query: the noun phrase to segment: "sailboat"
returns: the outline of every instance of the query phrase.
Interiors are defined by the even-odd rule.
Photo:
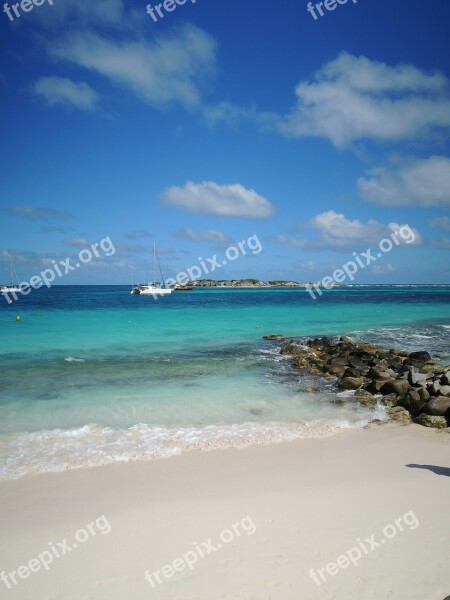
[[[172,293],[173,289],[166,286],[162,273],[161,268],[157,254],[156,246],[156,242],[154,242],[153,251],[153,283],[145,284],[140,284],[134,287],[132,287],[131,294],[136,295],[151,295],[154,297],[161,295],[167,295]],[[156,265],[158,264],[160,274],[162,283],[156,282]]]
[[[8,294],[14,292],[21,292],[20,284],[14,265],[11,255],[8,255],[10,260],[10,277],[11,275],[10,281],[11,281],[10,285],[0,285],[0,293]],[[12,284],[14,278],[18,284]]]

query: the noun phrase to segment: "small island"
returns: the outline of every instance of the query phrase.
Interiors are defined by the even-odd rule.
[[[299,282],[283,280],[277,280],[267,281],[250,278],[249,279],[231,280],[224,280],[204,279],[189,281],[187,285],[197,287],[228,287],[251,288],[286,288],[291,287],[302,288],[306,288],[313,285],[312,283],[304,282]]]

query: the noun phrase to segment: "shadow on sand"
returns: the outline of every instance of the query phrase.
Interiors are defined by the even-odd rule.
[[[428,470],[438,475],[440,475],[450,477],[450,468],[431,465],[409,464],[407,464],[406,467],[411,468],[421,469]]]

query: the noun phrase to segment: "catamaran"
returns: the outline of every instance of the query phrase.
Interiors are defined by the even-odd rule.
[[[167,295],[172,293],[173,289],[166,286],[164,278],[162,274],[161,268],[157,254],[156,247],[156,242],[154,242],[153,253],[153,283],[145,284],[140,284],[136,286],[132,287],[131,294],[136,295],[153,295],[151,296]],[[156,265],[158,264],[160,274],[162,283],[156,281]]]
[[[8,294],[14,292],[21,292],[20,284],[14,265],[13,261],[11,256],[9,254],[10,264],[10,277],[11,275],[10,281],[11,281],[10,285],[0,285],[0,293]],[[17,284],[12,283],[13,279],[16,279]]]

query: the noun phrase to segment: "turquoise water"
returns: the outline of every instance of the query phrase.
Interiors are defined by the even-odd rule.
[[[408,350],[426,349],[450,364],[450,287],[364,287],[330,291],[314,302],[305,290],[197,289],[191,292],[180,292],[156,301],[151,297],[133,296],[125,286],[62,286],[37,291],[13,304],[0,303],[0,476],[15,477],[32,471],[51,471],[86,465],[98,465],[113,461],[159,457],[190,450],[264,443],[302,437],[327,435],[343,427],[356,427],[382,415],[381,408],[373,413],[354,402],[343,405],[329,401],[336,396],[331,382],[322,383],[312,377],[300,379],[289,360],[280,356],[278,344],[262,340],[264,333],[280,333],[291,336],[346,335]],[[302,392],[309,384],[319,388],[316,394]]]

